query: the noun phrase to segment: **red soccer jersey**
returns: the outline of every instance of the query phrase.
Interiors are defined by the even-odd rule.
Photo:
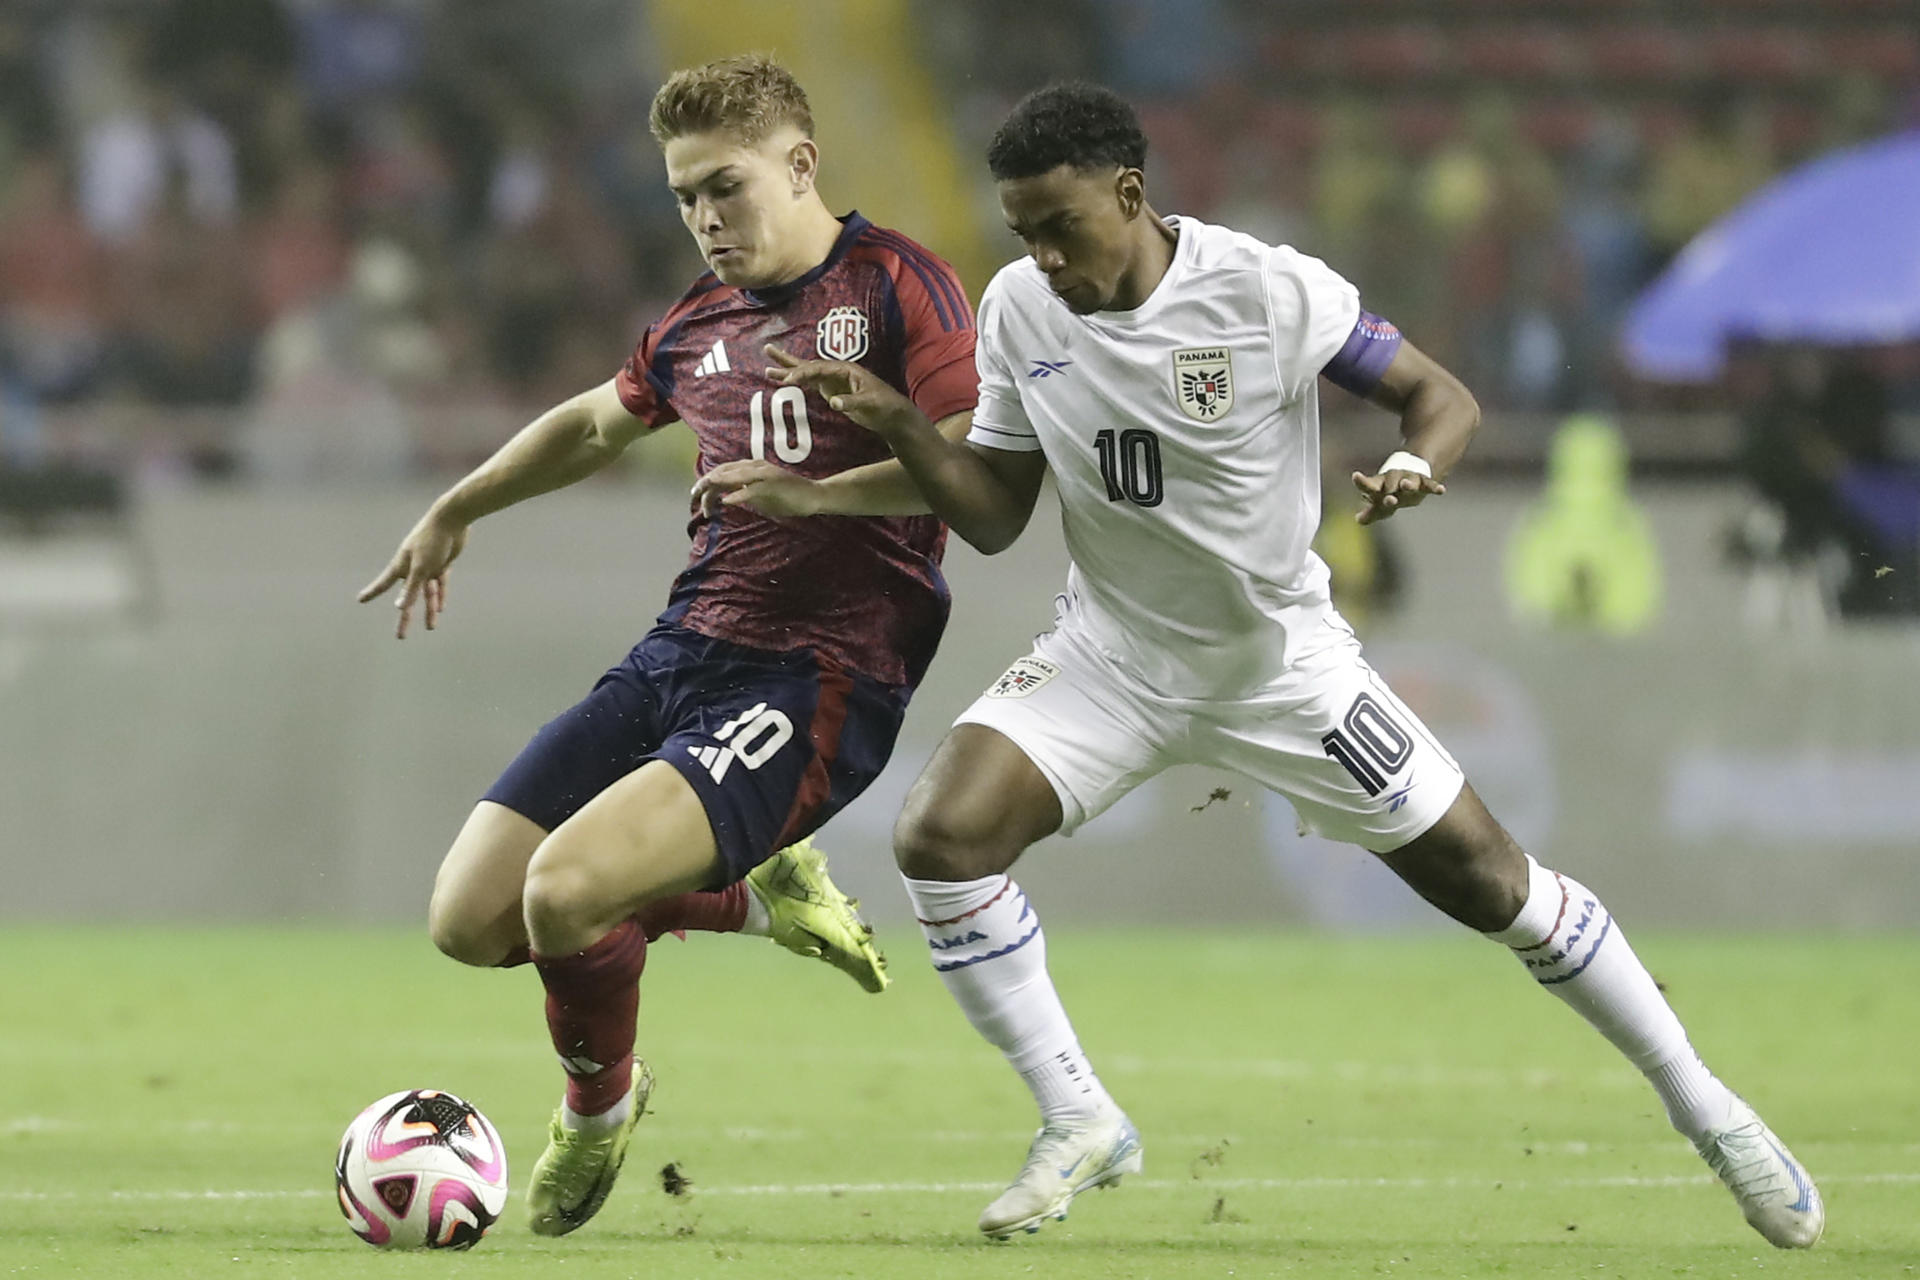
[[[741,290],[706,273],[648,331],[615,381],[624,406],[655,428],[683,420],[698,437],[698,471],[741,458],[765,459],[805,476],[820,478],[892,456],[884,443],[809,392],[768,382],[763,347],[770,342],[795,355],[856,361],[911,398],[931,421],[974,408],[977,394],[972,310],[951,267],[908,238],[852,213],[826,261],[794,282],[770,290]],[[724,507],[710,519],[691,513],[691,559],[674,584],[662,621],[746,646],[777,651],[809,647],[827,662],[893,685],[918,683],[933,655],[947,618],[950,597],[940,568],[947,530],[935,517],[827,517],[778,523],[742,507]]]

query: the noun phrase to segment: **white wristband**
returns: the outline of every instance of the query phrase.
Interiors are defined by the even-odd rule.
[[[1404,451],[1396,451],[1387,458],[1380,468],[1378,474],[1384,474],[1390,471],[1398,470],[1416,473],[1430,479],[1432,475],[1430,464],[1420,456]]]

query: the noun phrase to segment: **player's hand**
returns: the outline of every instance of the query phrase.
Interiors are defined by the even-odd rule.
[[[914,421],[920,415],[916,405],[871,371],[849,361],[803,360],[769,343],[763,350],[776,364],[765,371],[768,379],[778,384],[801,386],[821,396],[829,406],[862,427],[884,436]]]
[[[1353,482],[1366,501],[1355,517],[1359,524],[1366,525],[1389,518],[1399,509],[1419,505],[1427,496],[1444,494],[1445,486],[1438,481],[1413,471],[1395,469],[1371,476],[1356,470],[1352,475]]]
[[[742,506],[774,519],[811,516],[820,513],[819,483],[763,460],[740,460],[719,464],[700,476],[692,488],[693,499],[702,517],[711,517],[721,506]]]
[[[468,533],[468,525],[431,509],[405,538],[384,571],[359,593],[357,600],[364,604],[382,595],[398,582],[404,584],[396,603],[398,610],[396,638],[405,639],[416,602],[423,604],[425,628],[433,631],[445,606],[449,566],[463,549]]]

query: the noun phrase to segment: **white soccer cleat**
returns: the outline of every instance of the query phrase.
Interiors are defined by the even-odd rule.
[[[1810,1248],[1820,1239],[1824,1229],[1824,1207],[1819,1191],[1808,1174],[1747,1103],[1736,1097],[1727,1123],[1694,1141],[1696,1149],[1736,1199],[1747,1221],[1772,1244],[1781,1248]]]
[[[978,1229],[993,1239],[1004,1239],[1019,1231],[1035,1233],[1046,1219],[1064,1220],[1074,1197],[1088,1189],[1116,1184],[1123,1175],[1138,1173],[1142,1166],[1142,1147],[1137,1129],[1118,1108],[1109,1108],[1084,1127],[1053,1125],[1041,1128],[1031,1147],[1026,1163],[1013,1183],[981,1213]]]

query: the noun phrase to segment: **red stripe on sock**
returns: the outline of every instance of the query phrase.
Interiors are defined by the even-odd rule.
[[[1003,887],[988,901],[973,909],[951,919],[939,920],[928,920],[916,917],[921,925],[931,927],[945,927],[962,922],[988,909],[1011,889],[1013,883],[1009,877],[1003,877]]]
[[[1570,900],[1570,896],[1565,883],[1558,873],[1553,872],[1554,877],[1561,890],[1561,903],[1555,920],[1547,935],[1541,942],[1525,947],[1510,948],[1517,953],[1534,950],[1548,945],[1557,933],[1565,917]]]
[[[630,1088],[638,999],[638,981],[645,965],[647,936],[638,921],[628,918],[587,949],[573,955],[554,958],[532,956],[546,989],[546,1016],[554,1049],[568,1065],[567,1104],[579,1115],[597,1115],[613,1107]],[[596,1064],[597,1069],[575,1068],[584,1063]]]
[[[746,921],[748,888],[743,881],[716,892],[694,892],[661,899],[645,905],[632,917],[642,926],[649,944],[667,933],[679,933],[690,930],[725,933],[739,931]]]

